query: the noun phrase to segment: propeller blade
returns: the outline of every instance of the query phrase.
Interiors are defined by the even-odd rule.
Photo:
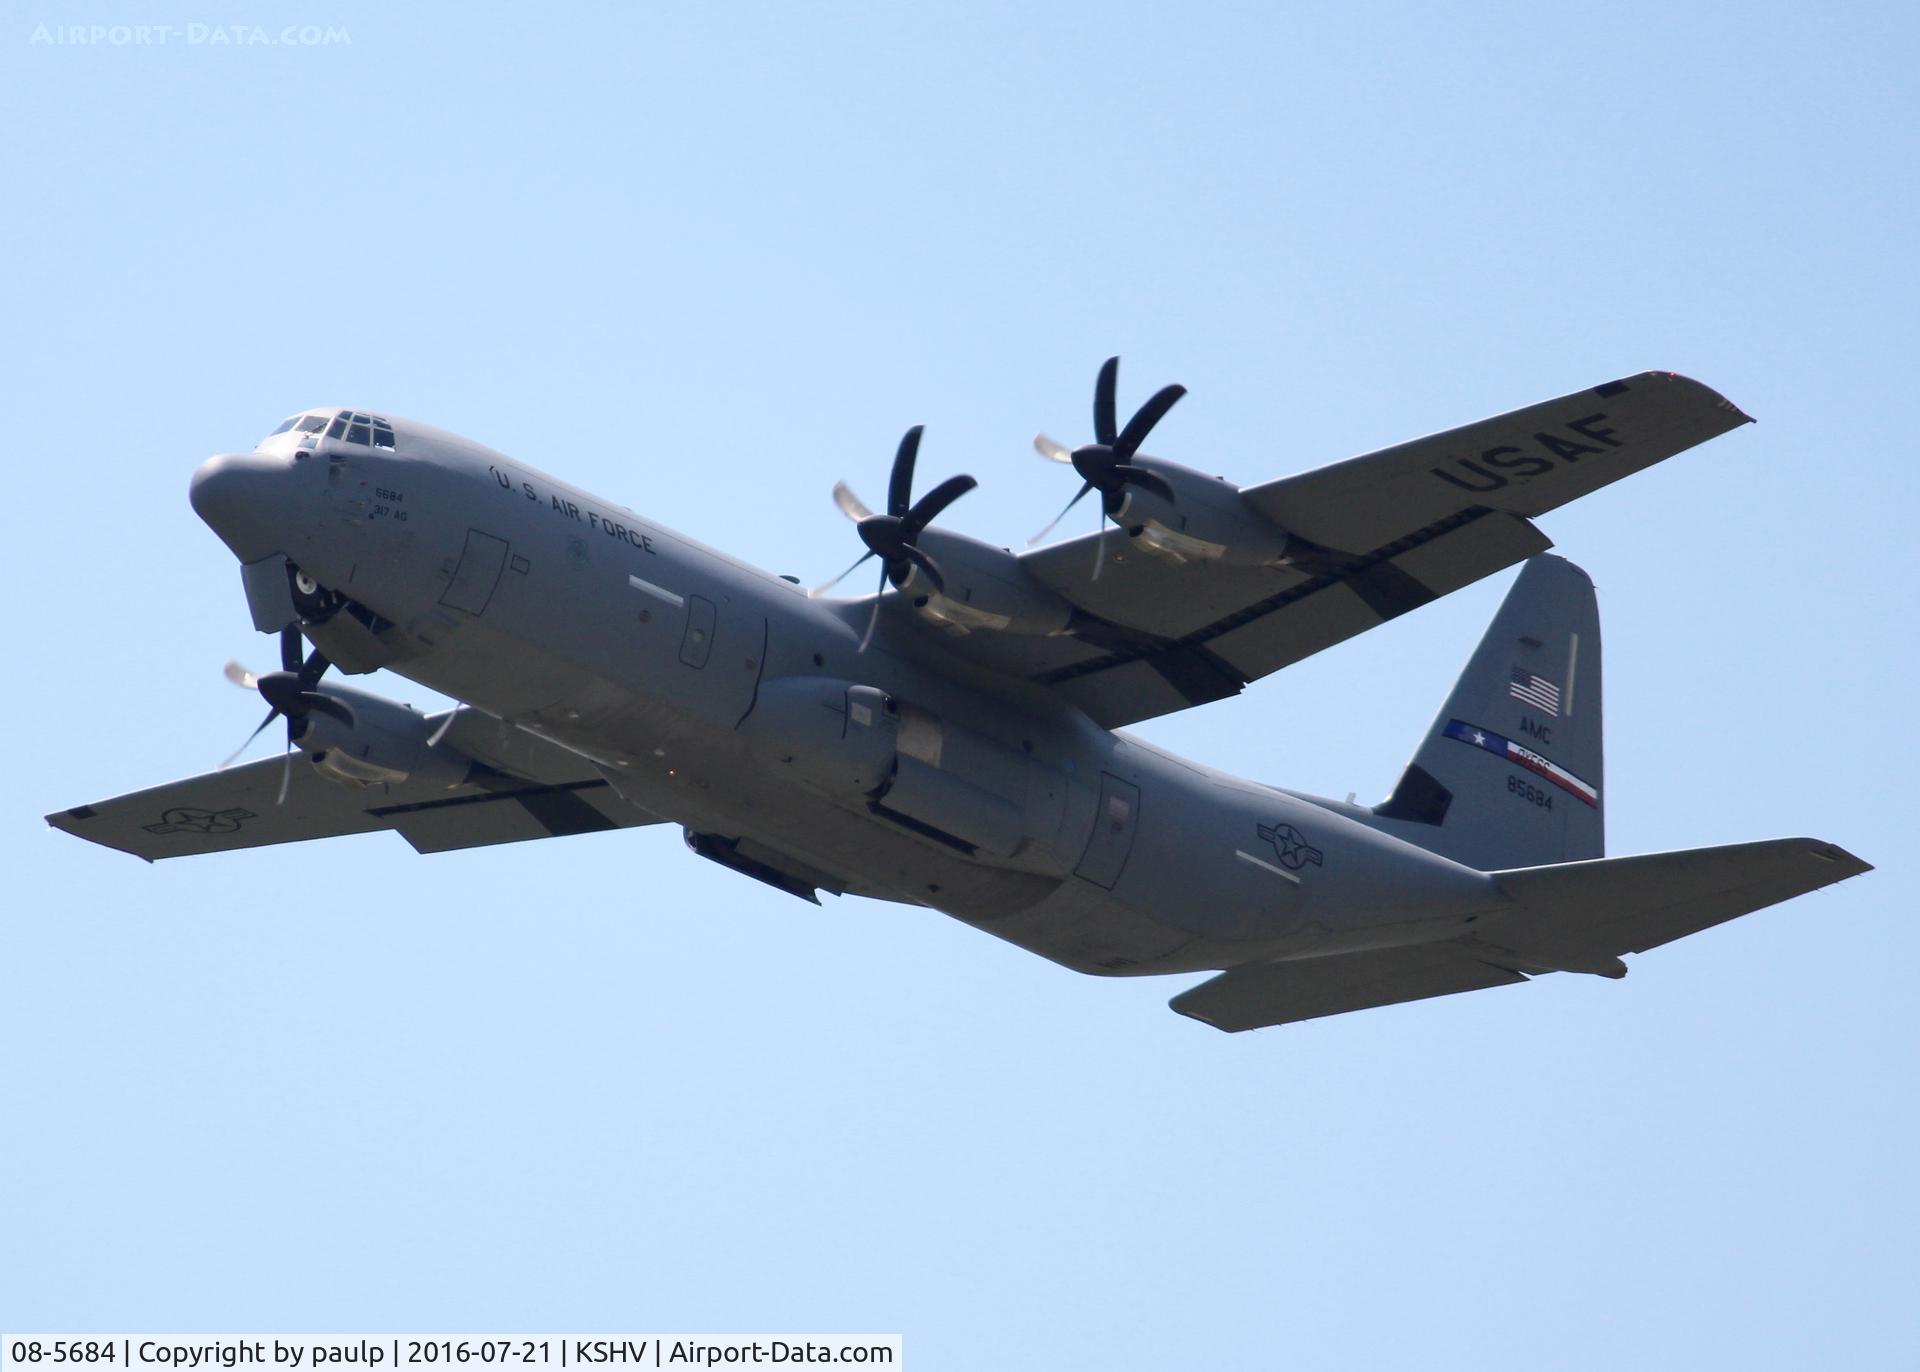
[[[928,524],[956,500],[977,486],[977,480],[970,475],[959,475],[947,479],[922,498],[901,516],[901,531],[909,542],[920,534]]]
[[[457,705],[448,712],[446,717],[429,738],[426,746],[433,749],[444,737],[460,713],[461,708]]]
[[[289,718],[289,736],[284,758],[282,779],[276,805],[284,805],[290,787],[290,783],[294,744],[292,733],[292,722]]]
[[[809,594],[815,596],[821,595],[841,582],[864,562],[876,555],[870,550],[857,559],[838,575],[827,582],[815,587]]]
[[[1034,448],[1042,457],[1057,463],[1068,464],[1072,462],[1071,450],[1042,432],[1036,435],[1033,441]]]
[[[298,698],[301,704],[303,714],[319,713],[333,718],[350,728],[355,724],[355,718],[350,706],[335,697],[315,691],[304,691]]]
[[[1094,407],[1094,423],[1096,440],[1102,444],[1111,445],[1115,443],[1117,430],[1115,400],[1119,359],[1115,356],[1104,361],[1097,377]]]
[[[857,523],[863,520],[873,517],[873,513],[851,490],[844,481],[837,481],[833,488],[833,501],[847,517]]]
[[[317,647],[307,658],[304,664],[299,667],[298,678],[303,689],[309,689],[318,682],[332,664]]]
[[[899,444],[890,477],[888,497],[888,513],[898,518],[907,516],[912,500],[911,492],[917,453],[924,426],[916,425],[908,430]]]
[[[914,567],[923,572],[936,591],[944,590],[944,579],[932,560],[913,546],[915,539],[951,504],[979,484],[971,475],[952,476],[916,501],[911,500],[915,468],[925,426],[915,425],[902,436],[890,473],[886,514],[874,514],[841,482],[835,484],[834,502],[854,523],[867,552],[831,581],[814,589],[815,596],[836,585],[870,557],[880,558],[880,584],[859,651],[864,652],[877,628],[880,601],[892,579]]]
[[[249,747],[280,713],[277,709],[270,709],[268,714],[237,749],[219,764],[218,770],[223,770],[229,766]]]
[[[933,559],[917,547],[907,544],[901,550],[904,558],[911,563],[924,575],[936,593],[944,594],[945,588],[944,578]]]
[[[859,646],[858,652],[863,655],[875,634],[881,603],[888,585],[888,573],[883,563],[881,571],[880,579],[868,625]]]
[[[1107,516],[1103,502],[1100,508],[1099,521],[1097,532],[1097,547],[1096,560],[1092,574],[1091,580],[1098,581],[1103,568],[1106,543],[1105,538]]]
[[[1158,474],[1150,470],[1136,466],[1121,464],[1111,470],[1120,481],[1133,484],[1154,493],[1171,504],[1175,501],[1175,494],[1170,484]]]
[[[1084,483],[1078,491],[1048,525],[1027,541],[1027,546],[1032,547],[1048,536],[1074,506],[1087,494],[1094,489],[1091,483]]]
[[[1112,441],[1112,445],[1122,462],[1129,461],[1152,429],[1187,392],[1184,386],[1174,384],[1161,388],[1134,415],[1118,438]]]
[[[311,689],[332,665],[318,649],[300,661],[301,637],[297,628],[290,627],[281,633],[282,671],[256,675],[235,661],[228,661],[222,671],[228,680],[239,686],[256,691],[270,706],[268,714],[239,747],[218,766],[221,771],[232,764],[278,716],[287,720],[289,749],[293,746],[297,721],[313,711],[331,716],[351,728],[355,722],[351,707],[337,698]],[[283,777],[282,800],[287,784]]]

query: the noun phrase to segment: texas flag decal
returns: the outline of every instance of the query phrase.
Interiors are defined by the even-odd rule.
[[[1493,753],[1516,765],[1536,774],[1590,806],[1598,808],[1598,794],[1597,789],[1545,757],[1509,739],[1478,726],[1455,719],[1449,721],[1443,732],[1444,736]]]

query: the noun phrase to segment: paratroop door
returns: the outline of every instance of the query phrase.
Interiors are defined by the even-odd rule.
[[[1136,831],[1140,795],[1138,786],[1103,772],[1099,805],[1092,834],[1075,874],[1107,890],[1113,887],[1124,869]]]
[[[680,661],[690,667],[698,669],[705,667],[712,649],[717,617],[714,603],[701,595],[690,595],[686,603],[686,625],[679,653]]]

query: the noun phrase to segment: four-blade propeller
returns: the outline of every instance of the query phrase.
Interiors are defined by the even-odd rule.
[[[915,426],[907,431],[898,446],[891,473],[886,514],[874,514],[842,480],[833,487],[834,502],[855,524],[867,551],[839,575],[815,589],[814,595],[828,590],[872,557],[882,560],[878,591],[883,594],[889,581],[899,584],[916,568],[936,592],[944,591],[945,581],[935,560],[917,546],[917,540],[930,523],[951,504],[978,484],[972,475],[952,476],[915,502],[911,496],[915,463],[924,426]],[[878,598],[860,649],[864,652],[873,635],[879,609]]]
[[[278,802],[284,803],[290,782],[292,750],[305,729],[307,718],[314,713],[325,714],[349,726],[355,722],[350,706],[336,697],[313,689],[331,664],[317,648],[302,661],[302,637],[296,624],[282,629],[280,640],[282,670],[258,675],[230,660],[223,672],[236,685],[256,691],[269,703],[270,711],[240,747],[221,764],[222,769],[231,764],[278,716],[287,720],[286,759]]]
[[[1122,430],[1116,423],[1116,395],[1119,358],[1110,356],[1098,372],[1094,402],[1095,442],[1070,449],[1041,433],[1034,440],[1035,449],[1048,460],[1072,465],[1084,483],[1050,524],[1029,540],[1029,547],[1043,540],[1087,493],[1098,490],[1102,497],[1102,528],[1107,517],[1118,515],[1127,485],[1139,486],[1172,503],[1175,498],[1172,488],[1160,474],[1133,464],[1133,459],[1150,432],[1187,391],[1178,383],[1161,388],[1138,409]],[[1102,541],[1093,576],[1097,579],[1105,553]]]

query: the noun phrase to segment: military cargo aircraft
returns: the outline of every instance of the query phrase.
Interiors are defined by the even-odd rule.
[[[1013,553],[935,523],[976,481],[959,475],[914,498],[918,427],[900,442],[882,511],[839,484],[833,493],[879,572],[876,594],[844,599],[762,571],[475,442],[400,418],[331,407],[291,416],[251,452],[212,456],[192,475],[191,505],[236,556],[254,628],[279,637],[278,671],[227,670],[285,724],[286,754],[49,815],[57,828],[149,860],[390,829],[423,853],[671,822],[694,853],[804,900],[842,892],[931,907],[1078,971],[1105,976],[1217,972],[1170,1002],[1177,1012],[1231,1032],[1574,972],[1619,978],[1633,954],[1870,869],[1835,844],[1802,838],[1613,858],[1604,856],[1601,641],[1592,582],[1549,548],[1535,517],[1749,421],[1733,404],[1692,379],[1652,371],[1276,481],[1242,487],[1141,451],[1183,388],[1164,387],[1120,425],[1115,358],[1096,379],[1092,440],[1071,448],[1042,436],[1035,447],[1100,498],[1100,532]],[[1257,679],[1515,563],[1523,570],[1387,800],[1371,807],[1320,798],[1215,771],[1118,729],[1235,694]],[[386,668],[462,702],[432,715],[327,677],[331,666],[351,675]]]

